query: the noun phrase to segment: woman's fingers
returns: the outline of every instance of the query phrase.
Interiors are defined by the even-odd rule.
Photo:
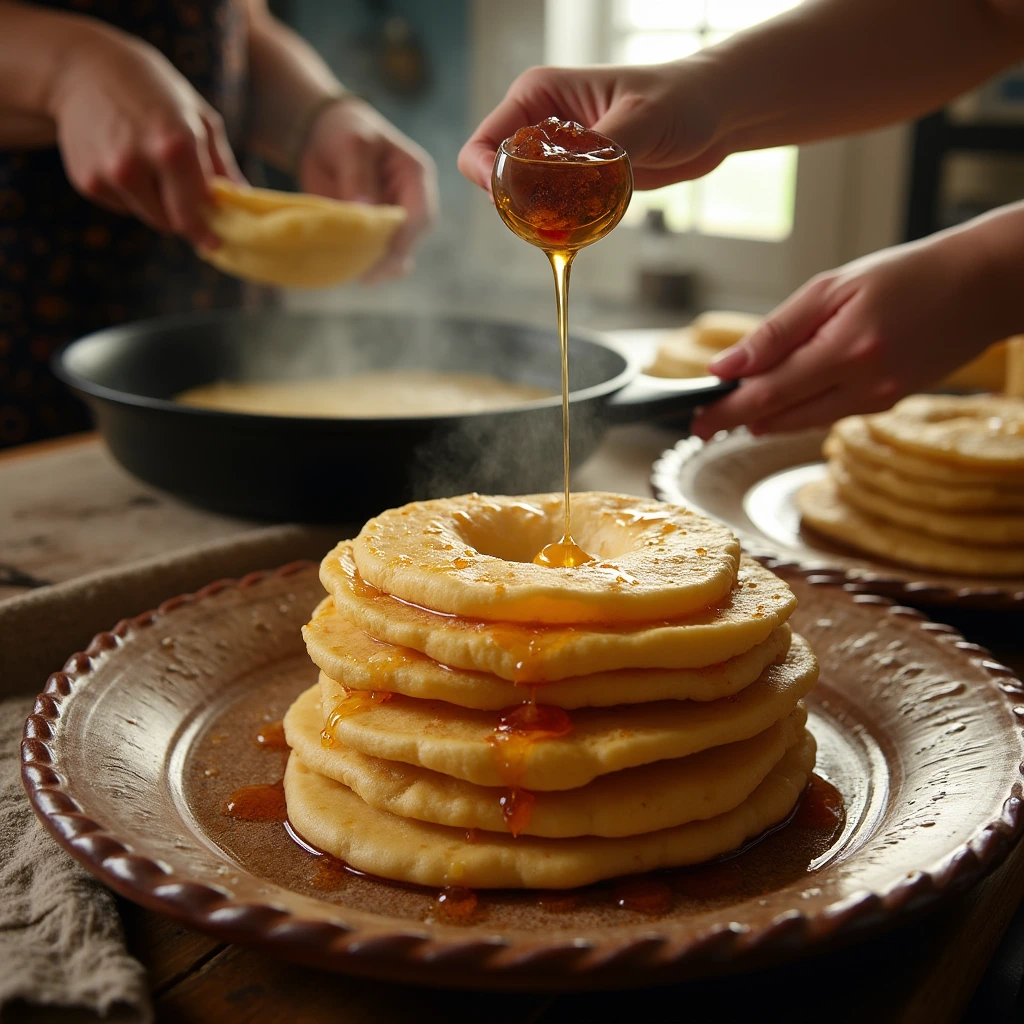
[[[156,145],[155,157],[160,177],[160,195],[172,230],[182,235],[198,247],[210,249],[219,246],[219,240],[206,224],[204,210],[209,201],[208,181],[212,174],[207,141],[204,130],[201,138],[186,128],[182,128],[163,137]]]
[[[223,120],[219,114],[212,110],[201,115],[206,132],[210,163],[214,174],[225,177],[238,184],[243,185],[247,183],[245,178],[238,166],[225,130]]]
[[[459,170],[466,178],[486,191],[490,191],[492,170],[497,150],[503,141],[524,125],[534,123],[542,117],[532,120],[527,108],[518,96],[510,95],[482,122],[460,151],[457,162]]]
[[[613,139],[630,153],[636,188],[649,189],[707,174],[730,153],[721,130],[721,114],[712,101],[714,90],[709,84],[707,66],[696,60],[654,65],[572,68],[542,67],[530,69],[515,80],[503,100],[481,123],[460,152],[459,169],[472,181],[487,190],[497,147],[521,126],[535,124],[548,116],[574,120]]]
[[[786,410],[817,397],[847,380],[860,377],[847,354],[858,349],[845,343],[852,337],[835,318],[820,329],[810,341],[794,351],[772,369],[744,380],[738,389],[705,409],[695,418],[691,427],[692,432],[705,438],[720,430],[733,428],[743,424],[761,424],[769,422]]]
[[[139,159],[124,163],[113,171],[111,177],[117,189],[117,193],[126,208],[144,222],[158,231],[168,233],[172,230],[170,222],[164,207],[156,174],[153,168]]]
[[[709,372],[726,379],[734,379],[763,373],[778,365],[797,349],[806,344],[814,335],[837,311],[840,305],[831,286],[831,278],[826,276],[814,279],[800,289],[769,315],[758,328],[745,338],[722,353],[708,365]]]
[[[843,386],[832,388],[820,394],[764,419],[750,423],[750,431],[756,435],[768,433],[803,430],[808,428],[827,426],[842,418],[853,414],[878,412],[890,408],[894,400],[886,395],[872,392],[868,388]]]
[[[458,158],[458,169],[472,182],[489,192],[492,167],[498,147],[521,127],[535,124],[550,116],[580,121],[585,125],[593,124],[603,112],[600,100],[587,78],[598,79],[603,76],[598,68],[575,73],[553,68],[533,68],[523,73],[513,82],[504,98],[480,124],[462,148]]]
[[[434,160],[421,148],[404,140],[400,143],[390,140],[384,140],[384,158],[376,173],[379,177],[379,201],[403,207],[407,215],[404,222],[395,234],[386,256],[363,277],[364,283],[375,283],[390,278],[403,276],[411,271],[414,265],[412,254],[415,247],[437,219],[439,202]]]
[[[648,149],[650,145],[650,123],[636,125],[637,106],[646,106],[646,101],[637,94],[627,93],[617,100],[615,78],[605,69],[570,70],[554,68],[533,68],[520,75],[511,85],[504,99],[481,123],[463,147],[458,157],[458,168],[470,180],[489,192],[492,169],[498,147],[521,127],[536,124],[550,116],[577,121],[608,136],[628,150],[635,148]]]
[[[62,160],[72,183],[86,196],[122,212],[130,212],[158,230],[178,233],[201,248],[215,248],[220,242],[205,224],[211,178],[217,173],[238,181],[242,179],[225,134],[222,119],[163,55],[142,40],[119,34],[100,37],[78,55],[53,110]]]
[[[755,432],[794,430],[828,423],[851,413],[883,410],[911,391],[930,384],[949,369],[976,354],[982,345],[1004,335],[1009,320],[979,328],[978,321],[989,313],[991,302],[970,296],[977,255],[968,247],[964,256],[962,234],[938,235],[934,239],[910,243],[860,259],[815,281],[783,305],[766,323],[767,329],[755,332],[724,358],[712,364],[711,371],[744,378],[737,390],[695,416],[692,431],[702,437],[745,423]]]
[[[123,215],[134,213],[118,192],[112,187],[103,182],[94,182],[82,190],[90,201],[112,212]]]
[[[396,273],[405,273],[411,265],[408,258],[415,246],[436,220],[438,210],[437,187],[431,164],[426,167],[414,160],[400,160],[401,166],[392,201],[404,207],[407,212],[407,219],[395,236],[388,256]]]
[[[412,266],[411,254],[417,242],[436,219],[438,203],[435,164],[426,151],[404,136],[365,102],[352,102],[329,104],[314,121],[299,162],[299,178],[302,189],[337,199],[375,204],[393,204],[405,208],[406,219],[396,232],[385,257],[364,276],[363,281],[371,282],[407,273]]]
[[[767,417],[748,424],[750,432],[756,436],[769,433],[799,430],[831,423],[845,415],[856,410],[843,401],[843,393],[840,388],[834,387]]]
[[[335,168],[337,198],[342,200],[372,204],[379,201],[378,171],[379,144],[360,135],[353,133],[346,141],[343,158],[338,161]]]
[[[790,429],[824,423],[853,411],[875,411],[889,407],[907,389],[892,367],[886,369],[882,355],[885,348],[870,304],[853,294],[819,327],[811,338],[770,369],[745,378],[738,389],[696,415],[691,428],[696,435],[706,438],[718,431],[746,424],[759,431]],[[811,403],[832,390],[837,392],[834,405],[820,407]],[[824,411],[797,413],[807,408]]]

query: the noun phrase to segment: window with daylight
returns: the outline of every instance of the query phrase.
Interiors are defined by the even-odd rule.
[[[557,63],[659,63],[679,59],[722,41],[734,33],[797,6],[800,0],[548,0],[549,43],[565,36],[556,28],[568,16],[592,18],[584,37],[590,41],[589,54],[582,52],[578,42],[562,56],[554,45],[548,46],[548,58]],[[648,210],[662,210],[667,227],[676,231],[742,239],[780,241],[788,238],[793,228],[798,156],[796,146],[734,154],[704,178],[634,195],[625,223],[642,224]]]

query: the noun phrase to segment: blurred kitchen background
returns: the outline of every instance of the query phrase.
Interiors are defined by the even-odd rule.
[[[573,274],[573,317],[575,324],[609,328],[672,325],[707,307],[764,312],[815,273],[899,241],[928,233],[1024,195],[1024,66],[920,122],[837,141],[734,155],[703,180],[635,195],[625,220],[613,236],[581,254]],[[432,154],[438,165],[443,216],[408,280],[371,289],[356,287],[288,295],[295,308],[479,312],[551,323],[553,299],[546,260],[503,227],[486,197],[462,178],[454,163],[461,144],[519,73],[532,65],[659,62],[680,58],[797,4],[791,0],[346,0],[277,0],[273,9],[318,48],[348,87],[363,95]]]

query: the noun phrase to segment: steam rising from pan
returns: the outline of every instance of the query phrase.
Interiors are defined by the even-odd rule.
[[[231,514],[271,520],[351,522],[410,500],[478,490],[518,493],[547,489],[557,482],[560,470],[560,370],[555,332],[519,324],[470,318],[300,313],[279,310],[265,313],[210,312],[125,325],[96,333],[70,345],[55,361],[55,371],[90,403],[113,455],[133,474],[196,504]],[[184,406],[172,399],[188,389],[213,382],[294,380],[383,370],[392,368],[484,374],[545,389],[554,395],[516,408],[465,415],[359,419],[238,414]],[[621,420],[680,413],[706,397],[707,392],[653,390],[636,377],[637,367],[598,335],[578,329],[570,339],[570,377],[574,460],[583,461],[614,417]],[[631,383],[613,413],[608,402]]]

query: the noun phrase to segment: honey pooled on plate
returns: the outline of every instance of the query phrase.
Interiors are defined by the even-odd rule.
[[[578,251],[606,236],[621,220],[632,196],[632,171],[626,151],[612,140],[571,121],[551,117],[536,125],[523,127],[498,147],[492,174],[492,193],[497,211],[510,231],[546,252],[554,275],[561,360],[564,482],[564,526],[562,538],[547,545],[534,557],[537,564],[550,568],[574,568],[589,562],[594,558],[574,541],[571,532],[568,351],[568,295],[571,266]]]

